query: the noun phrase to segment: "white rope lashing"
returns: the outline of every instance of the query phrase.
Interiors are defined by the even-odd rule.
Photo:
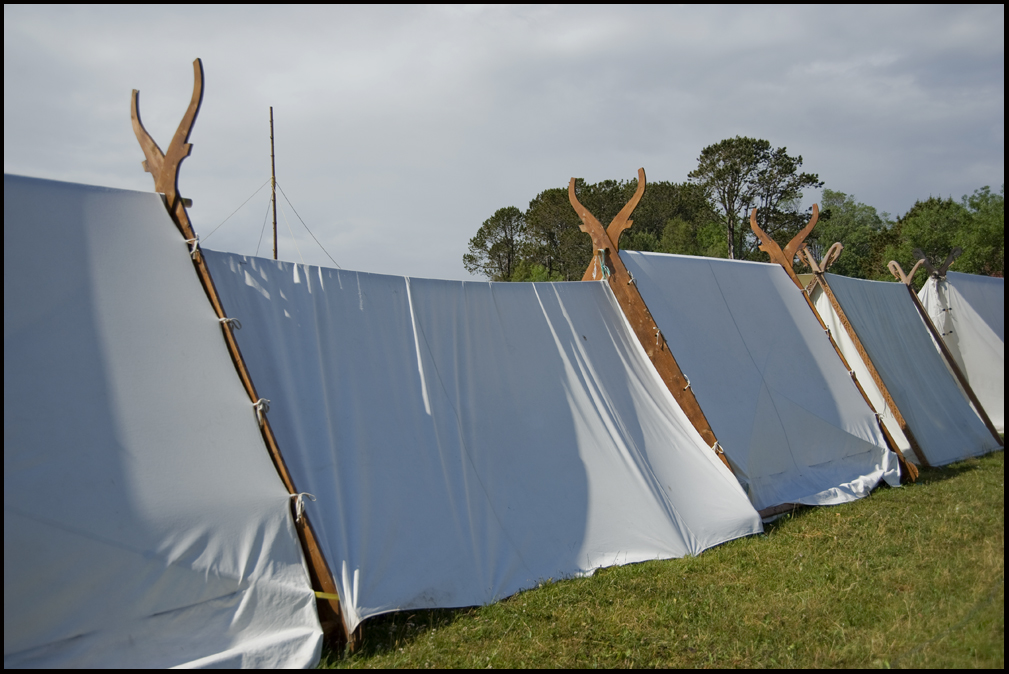
[[[195,233],[195,237],[192,239],[187,239],[186,243],[190,245],[190,254],[195,261],[196,255],[199,249],[199,235]]]
[[[291,494],[290,497],[295,500],[296,522],[300,522],[303,516],[305,508],[304,498],[306,497],[314,502],[317,500],[315,496],[306,492],[301,492],[303,493]]]
[[[225,317],[218,319],[220,323],[225,326],[230,325],[238,330],[242,329],[242,324],[238,319],[234,318]]]
[[[264,398],[260,398],[254,403],[254,407],[256,411],[257,417],[262,424],[264,419],[264,415],[269,411],[270,400]]]

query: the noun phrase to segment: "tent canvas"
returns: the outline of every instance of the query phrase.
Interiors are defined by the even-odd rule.
[[[889,451],[879,426],[795,284],[779,265],[621,250],[620,257],[631,274],[666,343],[677,360],[735,472],[759,510],[786,503],[835,504],[863,497],[884,478],[893,485],[899,481],[896,455]]]
[[[221,337],[221,327],[194,272],[185,244],[158,195],[4,175],[4,667],[310,666],[319,659],[322,637],[315,601],[291,514],[290,499],[268,454],[254,413]]]
[[[945,278],[930,277],[918,295],[929,316],[997,430],[1004,433],[1004,279],[946,271]]]
[[[936,347],[904,284],[856,279],[825,273],[825,279],[915,438],[929,465],[941,465],[998,449],[998,443],[971,407]],[[813,298],[818,310],[829,325],[839,321],[830,305],[820,294]],[[857,353],[845,352],[845,357],[851,362],[860,358]],[[845,342],[838,340],[843,352]]]
[[[848,332],[838,313],[834,310],[829,297],[817,281],[808,287],[809,296],[817,312],[872,406],[889,433],[894,443],[905,458],[918,462],[918,458],[915,454],[917,443],[913,447],[910,438],[905,434],[902,423],[906,423],[898,410],[878,384],[869,365],[860,356],[858,347]],[[913,433],[908,429],[909,434],[913,438]]]
[[[760,520],[732,475],[702,440],[672,398],[633,335],[610,290],[602,283],[500,283],[444,281],[366,274],[208,251],[204,254],[227,312],[244,324],[236,336],[260,393],[271,400],[269,417],[295,481],[318,499],[307,504],[326,556],[332,561],[348,630],[370,616],[394,610],[476,605],[494,601],[546,579],[584,574],[603,566],[695,554],[715,544],[762,530]]]

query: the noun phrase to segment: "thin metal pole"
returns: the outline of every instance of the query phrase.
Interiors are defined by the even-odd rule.
[[[274,132],[273,109],[270,105],[270,133],[271,155],[271,193],[273,224],[273,259],[278,259],[277,250],[277,217],[276,194],[275,160],[274,145]]]

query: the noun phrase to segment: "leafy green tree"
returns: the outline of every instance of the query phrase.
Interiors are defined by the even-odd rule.
[[[964,251],[952,268],[959,271],[987,275],[1004,275],[1004,183],[999,194],[993,194],[988,186],[978,189],[971,196],[964,195],[960,204],[969,212],[969,226],[960,229],[954,239]]]
[[[878,240],[890,224],[887,213],[879,214],[874,207],[856,201],[853,195],[824,188],[820,204],[821,209],[818,223],[807,240],[807,244],[817,259],[821,259],[833,242],[841,242],[844,247],[843,253],[830,269],[832,273],[864,279],[874,279],[885,273],[887,260],[882,260],[882,250],[878,245]]]
[[[966,207],[950,198],[930,197],[926,200],[916,202],[909,211],[899,218],[885,239],[887,244],[883,249],[882,264],[895,259],[905,271],[909,271],[918,260],[913,250],[920,249],[934,266],[939,267],[957,244],[958,232],[969,225],[970,213]],[[915,276],[914,285],[919,289],[927,278],[927,272],[921,267]],[[889,273],[880,272],[879,277],[892,279]]]
[[[521,260],[509,280],[515,282],[546,282],[563,281],[565,280],[559,272],[550,272],[542,265],[526,260]]]
[[[757,207],[757,221],[763,230],[783,247],[809,220],[812,211],[801,211],[801,199],[805,188],[819,189],[824,185],[817,175],[799,171],[803,162],[801,155],[794,157],[788,155],[784,147],[771,150],[767,141],[759,141],[761,145],[758,154],[758,167],[753,180],[753,206]],[[740,239],[741,259],[752,259],[756,251],[757,243],[747,226],[746,235]],[[757,259],[765,259],[764,253],[760,253]]]
[[[805,223],[806,214],[800,212],[798,207],[804,188],[817,188],[823,185],[816,174],[800,173],[803,158],[788,155],[785,147],[774,149],[767,140],[738,136],[703,148],[698,160],[698,168],[689,173],[689,179],[706,190],[718,210],[723,224],[728,256],[733,259],[762,258],[755,254],[756,242],[748,226],[749,210],[758,206],[758,222],[764,230],[782,245]]]
[[[463,256],[464,267],[471,273],[478,273],[496,281],[505,281],[510,280],[520,261],[522,251],[526,244],[526,228],[525,215],[517,207],[508,207],[500,209],[480,227],[476,235],[469,242],[469,252]]]
[[[660,239],[651,232],[646,230],[636,230],[636,222],[635,226],[628,230],[625,230],[621,237],[620,249],[625,250],[632,250],[656,252],[667,252],[661,250],[660,243]]]
[[[956,246],[964,251],[951,268],[962,272],[988,275],[1004,273],[1004,184],[999,194],[993,194],[988,186],[978,189],[971,195],[966,195],[958,202],[950,198],[930,197],[926,200],[916,202],[908,212],[902,216],[890,230],[880,234],[884,243],[881,264],[895,258],[906,271],[918,260],[913,251],[919,248],[934,266],[939,266]],[[915,276],[915,284],[919,289],[927,278],[927,272],[921,268]]]
[[[770,148],[769,142],[739,136],[705,147],[698,158],[698,168],[688,174],[689,179],[706,190],[720,211],[725,227],[728,258],[733,259],[737,257],[737,244],[746,212],[753,200],[753,182],[756,175],[759,155],[764,146]]]
[[[621,249],[700,254],[720,253],[722,247],[698,244],[696,240],[699,229],[716,221],[717,215],[700,186],[686,183],[650,182],[632,216],[633,226],[624,232],[618,245]],[[530,202],[526,215],[528,245],[524,257],[533,264],[542,266],[551,279],[558,275],[565,280],[580,280],[591,260],[592,246],[589,236],[580,230],[580,220],[569,203],[567,188],[551,188],[542,192]],[[632,197],[637,187],[637,180],[621,181],[607,180],[592,184],[577,178],[575,188],[579,200],[606,227]],[[689,236],[670,239],[662,243],[666,228],[671,220],[686,224]]]
[[[706,222],[688,221],[678,217],[674,217],[668,220],[663,230],[661,238],[655,250],[657,252],[727,258],[727,248],[722,224],[712,218]],[[630,245],[625,247],[633,249]]]
[[[718,215],[709,201],[703,187],[688,182],[680,183],[661,181],[649,183],[640,202],[632,215],[634,226],[625,232],[625,237],[635,232],[649,232],[657,238],[661,239],[670,220],[676,219],[689,224],[692,231],[705,224],[717,220]],[[628,181],[626,187],[625,200],[630,199],[637,186],[637,179]],[[620,249],[635,249],[621,242]],[[688,252],[679,250],[663,252]]]
[[[552,188],[543,191],[531,201],[526,212],[526,221],[528,229],[528,242],[524,250],[524,259],[531,265],[537,265],[543,268],[550,279],[571,280],[581,280],[592,256],[592,246],[590,238],[579,229],[580,220],[570,204],[567,188]]]

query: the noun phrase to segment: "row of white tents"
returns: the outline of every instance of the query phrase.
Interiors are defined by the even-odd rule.
[[[551,579],[581,575],[609,565],[682,557],[761,530],[761,515],[785,504],[831,505],[859,499],[882,481],[899,484],[896,448],[921,464],[941,465],[1000,447],[938,349],[905,286],[820,275],[836,302],[811,293],[821,318],[779,265],[623,251],[620,255],[656,323],[719,443],[712,449],[656,369],[607,282],[505,284],[430,280],[352,272],[203,250],[185,243],[158,195],[4,176],[4,553],[5,667],[308,666],[318,661],[323,635],[316,609],[320,588],[298,538],[302,507],[336,588],[345,629],[388,611],[485,604]],[[923,300],[947,337],[990,416],[1002,427],[1002,281],[950,274],[925,286]],[[263,400],[254,406],[235,368],[248,372]],[[269,451],[272,437],[284,458],[287,488]],[[207,295],[215,296],[237,328],[214,311]],[[194,272],[194,257],[209,271],[209,284]]]

